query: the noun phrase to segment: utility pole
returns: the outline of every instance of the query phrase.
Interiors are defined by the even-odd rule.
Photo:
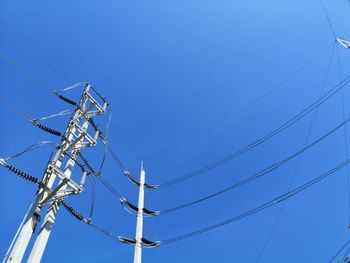
[[[76,160],[76,156],[78,152],[87,147],[95,147],[99,136],[99,132],[96,128],[94,136],[90,135],[88,129],[90,123],[94,128],[92,117],[97,115],[101,115],[105,113],[108,105],[104,100],[102,105],[91,95],[90,90],[91,86],[86,84],[80,99],[72,116],[62,137],[62,143],[58,148],[53,158],[48,164],[45,170],[42,181],[34,199],[27,213],[12,242],[8,253],[3,262],[9,263],[17,263],[21,262],[41,215],[43,208],[46,204],[51,204],[46,214],[42,225],[27,262],[40,263],[43,254],[50,234],[59,208],[60,200],[71,195],[79,194],[83,191],[84,183],[86,176],[85,170],[79,183],[72,179],[71,177]],[[65,164],[63,172],[61,169],[63,162]]]
[[[145,176],[145,172],[143,166],[143,161],[141,161],[140,183],[139,190],[138,208],[137,217],[136,232],[136,236],[135,238],[136,242],[134,250],[134,263],[141,263],[142,257],[142,240],[141,240],[143,236],[143,218],[144,198],[144,192]]]
[[[143,237],[143,221],[145,216],[151,217],[159,215],[159,211],[153,211],[149,210],[144,207],[144,192],[145,188],[153,190],[158,188],[158,185],[150,185],[145,182],[145,173],[144,166],[142,160],[141,164],[140,181],[138,181],[134,178],[133,178],[129,172],[125,171],[125,175],[127,176],[130,181],[139,187],[139,191],[138,206],[136,206],[131,203],[125,198],[121,198],[121,202],[124,207],[137,216],[136,230],[136,234],[135,239],[128,238],[120,236],[118,236],[119,241],[126,244],[133,245],[134,247],[134,263],[142,263],[142,247],[145,246],[150,248],[160,246],[160,241],[150,241]]]

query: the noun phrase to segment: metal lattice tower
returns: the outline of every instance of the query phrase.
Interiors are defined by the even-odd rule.
[[[35,197],[18,230],[9,249],[4,261],[14,263],[21,262],[41,216],[44,206],[49,206],[27,262],[40,262],[43,254],[59,209],[60,201],[71,195],[80,194],[83,190],[87,174],[84,170],[78,182],[72,178],[73,169],[76,163],[77,154],[85,148],[96,146],[98,137],[103,137],[98,130],[92,118],[97,115],[103,115],[106,111],[108,105],[104,100],[101,104],[94,97],[91,92],[91,86],[86,84],[80,99],[63,135],[61,145],[58,147],[54,156],[49,162],[44,173],[43,178]],[[90,126],[95,130],[92,132],[88,130]]]

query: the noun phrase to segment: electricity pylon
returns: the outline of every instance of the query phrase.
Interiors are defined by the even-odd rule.
[[[18,263],[21,262],[41,215],[44,206],[49,204],[49,208],[45,216],[41,227],[29,257],[28,262],[36,263],[40,262],[43,254],[50,234],[59,208],[60,201],[67,196],[78,194],[83,191],[85,179],[87,175],[84,170],[78,184],[71,176],[76,162],[77,153],[87,147],[91,147],[96,146],[98,137],[101,136],[92,118],[93,116],[105,114],[108,105],[103,99],[103,103],[99,103],[90,92],[91,86],[86,84],[81,97],[62,137],[62,143],[58,148],[53,158],[49,162],[44,173],[43,178],[35,197],[16,234],[5,257],[4,262]],[[94,134],[90,136],[89,127],[89,123],[95,129]],[[65,163],[63,171],[60,167]]]

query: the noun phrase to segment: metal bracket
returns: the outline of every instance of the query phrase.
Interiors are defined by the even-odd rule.
[[[71,179],[66,177],[66,176],[60,169],[55,166],[51,164],[50,165],[50,166],[53,172],[63,181],[67,180],[66,183],[69,186],[75,191],[79,193],[83,191],[83,188],[77,183]]]
[[[61,183],[53,190],[52,190],[44,200],[42,200],[40,205],[43,205],[49,201],[51,197],[53,197],[58,191],[60,189],[70,180],[68,178],[64,178],[66,179],[63,179]]]
[[[336,39],[337,41],[338,42],[343,46],[346,48],[350,49],[350,42],[346,40],[343,38],[338,38]]]

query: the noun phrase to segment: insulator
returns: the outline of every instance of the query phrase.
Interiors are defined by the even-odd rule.
[[[140,184],[135,178],[131,176],[130,172],[126,171],[124,171],[124,175],[127,176],[130,181],[139,186],[140,186]],[[156,185],[150,185],[146,183],[144,185],[145,188],[152,189],[156,189],[160,186]]]
[[[94,129],[94,130],[99,132],[99,139],[100,137],[103,141],[105,139],[103,134],[102,131],[99,130],[97,125],[92,117],[90,117],[89,120],[89,122]]]
[[[98,132],[98,136],[103,142],[105,139],[103,132],[99,130],[97,125],[92,117],[91,116],[88,120],[89,122],[96,132]]]
[[[128,244],[135,245],[136,243],[136,241],[137,240],[124,237],[118,236],[118,240],[123,243]]]
[[[81,163],[76,160],[76,158],[73,158],[70,154],[66,153],[69,158],[73,160],[74,160],[75,164],[77,164],[82,171],[83,172],[85,172],[86,171],[84,167]]]
[[[22,178],[28,181],[32,182],[36,184],[39,182],[39,179],[24,172],[11,165],[6,165],[5,167],[13,173],[20,176]]]
[[[124,171],[124,175],[127,176],[130,181],[139,186],[140,186],[140,184],[135,178],[131,176],[130,172],[126,171]]]
[[[159,241],[150,241],[144,238],[141,238],[141,240],[142,244],[146,245],[150,247],[155,247],[159,246],[161,242]]]
[[[160,212],[158,211],[152,211],[145,208],[143,208],[143,212],[146,214],[153,216],[156,216],[160,214]]]
[[[90,164],[88,160],[82,155],[80,151],[77,151],[77,154],[84,163],[89,170],[94,174],[96,174],[95,170],[93,168]]]
[[[124,206],[126,206],[130,209],[136,212],[138,212],[139,208],[138,210],[138,207],[132,204],[125,199],[122,199],[121,202]]]
[[[83,172],[85,172],[85,169],[83,165],[75,160],[74,159],[75,162],[79,167],[82,171]]]
[[[152,189],[153,190],[158,188],[160,186],[158,185],[150,185],[146,183],[144,185],[145,188]]]
[[[95,122],[93,118],[91,116],[88,120],[91,125],[95,130],[95,131],[99,131],[98,128],[98,127]]]
[[[77,104],[75,101],[71,100],[68,98],[62,95],[58,95],[58,99],[59,98],[64,101],[72,105],[76,106]]]
[[[62,133],[58,131],[52,129],[44,125],[39,123],[33,122],[35,126],[39,128],[40,129],[44,130],[44,131],[60,137],[62,136]]]
[[[59,204],[62,204],[65,209],[72,215],[80,221],[81,221],[85,218],[73,208],[69,205],[69,204],[62,200],[60,200]]]

